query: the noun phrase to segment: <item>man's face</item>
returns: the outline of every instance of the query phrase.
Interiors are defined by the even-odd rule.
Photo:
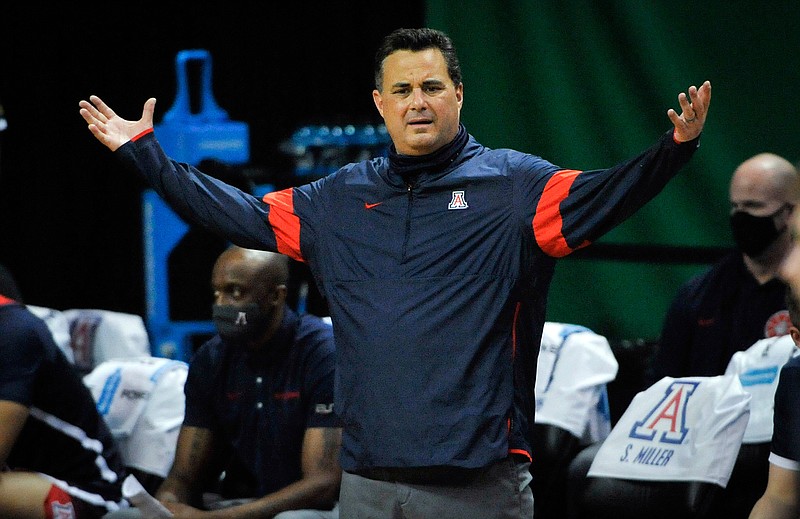
[[[229,249],[220,256],[212,271],[212,285],[214,304],[212,308],[212,318],[220,336],[230,344],[239,344],[254,350],[262,348],[272,336],[282,314],[278,310],[285,300],[285,289],[283,285],[276,287],[264,273],[265,265],[257,259],[248,259],[256,251],[245,251],[241,249]]]
[[[743,211],[755,216],[766,216],[772,214],[785,205],[785,196],[774,172],[753,161],[747,161],[738,168],[732,177],[729,192],[730,208],[731,214],[736,211]]]
[[[399,51],[393,53],[384,59],[382,92],[372,91],[375,105],[383,118],[389,134],[398,153],[408,155],[423,155],[432,153],[451,141],[458,132],[460,112],[463,100],[463,86],[453,84],[448,74],[444,58],[438,49],[430,48],[419,52]]]
[[[212,273],[211,285],[215,305],[230,305],[241,307],[253,303],[266,310],[269,306],[269,290],[259,278],[258,265],[246,261],[246,253],[239,251],[226,251],[215,264]]]

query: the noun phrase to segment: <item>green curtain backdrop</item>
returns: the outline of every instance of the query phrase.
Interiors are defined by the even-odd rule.
[[[754,2],[710,0],[704,2],[627,0],[599,2],[557,1],[463,1],[428,0],[426,24],[445,31],[454,39],[462,61],[466,97],[462,115],[468,130],[487,146],[515,148],[537,154],[563,167],[586,170],[608,166],[639,153],[671,127],[666,110],[678,107],[677,94],[709,78],[714,88],[711,109],[698,154],[676,179],[640,212],[600,240],[595,249],[610,245],[627,249],[634,257],[616,258],[592,256],[589,251],[579,257],[563,259],[557,267],[548,308],[548,320],[583,324],[613,339],[657,339],[666,308],[681,283],[707,267],[709,260],[674,252],[730,248],[727,189],[730,175],[739,163],[758,152],[773,151],[795,163],[800,157],[800,107],[797,93],[800,86],[800,1]],[[636,254],[637,247],[664,248],[663,258]]]

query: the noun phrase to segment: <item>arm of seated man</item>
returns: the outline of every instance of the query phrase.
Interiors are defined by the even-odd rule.
[[[44,515],[44,501],[51,487],[51,482],[38,474],[31,472],[5,471],[6,461],[29,415],[29,408],[19,403],[7,400],[0,400],[0,516],[5,517],[21,516],[31,510],[40,509]]]
[[[798,471],[787,469],[771,463],[769,467],[769,477],[766,490],[762,496],[756,503],[748,519],[793,519],[797,517],[798,507],[798,485],[800,481],[798,477]]]
[[[331,510],[337,500],[341,478],[341,470],[339,460],[339,453],[341,441],[341,428],[310,428],[305,431],[301,456],[302,474],[301,479],[275,492],[262,497],[250,503],[229,509],[232,514],[223,516],[232,519],[243,517],[271,517],[276,514],[286,510],[317,509]]]
[[[178,437],[173,464],[166,478],[157,491],[156,496],[162,503],[181,503],[197,506],[201,505],[204,486],[211,478],[212,461],[214,457],[215,445],[214,435],[209,429],[187,426],[182,426]]]
[[[228,508],[218,509],[213,512],[213,517],[231,519],[264,517],[270,518],[281,512],[289,510],[314,509],[329,510],[333,508],[338,497],[341,474],[339,455],[341,440],[341,428],[310,428],[305,431],[301,456],[302,472],[301,479],[275,492],[249,502]],[[165,505],[180,518],[180,513],[188,511],[185,507],[170,503]]]

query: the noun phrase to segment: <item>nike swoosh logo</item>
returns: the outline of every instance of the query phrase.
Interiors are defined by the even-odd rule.
[[[384,202],[378,202],[376,203],[365,203],[364,205],[365,209],[371,209],[382,204]]]

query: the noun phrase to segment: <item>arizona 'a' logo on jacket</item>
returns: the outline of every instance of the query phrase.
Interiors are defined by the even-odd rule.
[[[452,197],[450,202],[448,205],[448,210],[461,209],[466,209],[469,207],[466,201],[465,196],[465,191],[462,190],[452,191]]]

